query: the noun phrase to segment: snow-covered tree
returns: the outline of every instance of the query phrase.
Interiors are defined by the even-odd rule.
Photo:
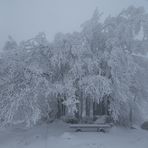
[[[144,106],[147,102],[148,93],[147,88],[148,84],[147,80],[147,60],[144,60],[140,54],[145,54],[147,51],[148,41],[148,15],[143,8],[136,8],[132,6],[127,9],[123,10],[119,15],[106,18],[104,22],[100,20],[101,15],[96,9],[91,19],[90,19],[82,25],[82,31],[66,34],[58,33],[52,43],[49,43],[44,33],[40,33],[33,38],[18,44],[10,37],[3,50],[1,53],[0,62],[0,119],[1,125],[23,123],[28,126],[36,124],[39,120],[59,118],[64,115],[78,116],[79,120],[88,116],[92,118],[96,113],[93,107],[96,106],[99,108],[101,106],[105,107],[105,112],[98,112],[98,114],[106,114],[110,115],[114,122],[125,125],[129,125],[137,120],[144,112],[148,112]],[[141,73],[145,73],[144,77]]]

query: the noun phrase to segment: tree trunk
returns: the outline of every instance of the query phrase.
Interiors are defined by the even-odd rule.
[[[86,99],[84,97],[82,103],[83,104],[82,107],[82,118],[86,117]]]
[[[90,99],[90,117],[93,118],[93,101],[94,100]]]
[[[131,105],[130,107],[129,119],[130,121],[130,127],[132,127],[133,121],[133,111]]]

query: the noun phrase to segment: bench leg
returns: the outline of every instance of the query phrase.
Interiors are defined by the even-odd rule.
[[[105,129],[101,128],[103,129],[100,129],[100,133],[101,132],[105,133],[106,132]]]
[[[76,129],[76,132],[82,132],[82,130],[80,129]]]
[[[97,128],[97,132],[101,132],[105,133],[106,132],[105,129],[101,128]]]

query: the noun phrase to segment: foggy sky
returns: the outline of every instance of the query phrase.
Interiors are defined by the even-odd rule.
[[[123,8],[127,8],[130,5],[140,6],[144,6],[147,11],[148,9],[148,1],[144,0],[0,0],[0,49],[10,34],[17,42],[28,39],[34,36],[40,32],[45,32],[51,42],[54,36],[58,32],[71,32],[75,31],[80,30],[80,25],[85,21],[90,18],[92,14],[96,7],[98,7],[99,11],[104,13],[104,16],[110,15],[115,15],[119,13]]]

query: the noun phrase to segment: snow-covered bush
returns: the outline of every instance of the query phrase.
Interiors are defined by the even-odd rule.
[[[75,116],[67,115],[65,116],[63,116],[59,119],[62,119],[64,122],[73,124],[77,124],[79,121]]]
[[[142,129],[144,129],[148,130],[148,121],[145,121],[141,126]]]

